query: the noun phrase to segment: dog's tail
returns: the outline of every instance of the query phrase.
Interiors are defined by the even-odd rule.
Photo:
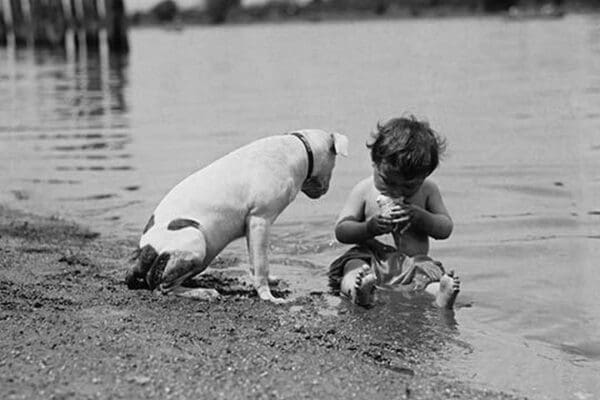
[[[125,281],[129,289],[135,290],[138,289],[145,289],[154,290],[158,285],[170,256],[168,253],[158,254],[156,250],[150,245],[145,245],[144,247],[136,249],[133,253],[131,259],[135,264],[127,273],[125,277]]]

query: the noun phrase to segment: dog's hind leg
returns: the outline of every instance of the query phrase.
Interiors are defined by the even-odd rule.
[[[179,286],[173,289],[169,292],[180,297],[190,298],[196,300],[211,300],[220,297],[219,293],[216,289],[206,288],[191,288]]]
[[[158,286],[161,292],[165,294],[174,294],[178,296],[196,299],[206,300],[218,297],[219,293],[214,289],[202,288],[192,288],[182,287],[181,285],[185,280],[202,272],[207,268],[210,260],[207,259],[206,241],[202,232],[198,229],[191,227],[171,232],[170,242],[171,246],[167,245],[164,252],[169,254],[169,258],[166,262],[164,270],[160,270],[160,281]]]
[[[202,300],[206,300],[218,297],[219,293],[215,289],[203,288],[192,288],[180,286],[184,281],[202,272],[206,269],[203,258],[191,252],[183,251],[177,251],[169,255],[170,257],[163,272],[159,287],[162,294],[173,294],[178,296]]]

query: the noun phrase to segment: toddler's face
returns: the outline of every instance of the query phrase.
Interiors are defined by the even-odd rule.
[[[395,198],[404,197],[408,198],[414,195],[419,190],[427,175],[419,176],[409,179],[406,178],[399,173],[391,173],[390,171],[384,172],[376,166],[374,164],[374,181],[375,187],[383,194]]]

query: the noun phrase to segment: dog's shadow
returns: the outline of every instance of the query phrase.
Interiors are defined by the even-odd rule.
[[[182,287],[193,288],[205,288],[214,289],[220,294],[224,296],[257,297],[257,294],[250,280],[251,278],[243,274],[229,274],[219,271],[212,272],[204,272],[188,279],[182,283]],[[272,294],[277,297],[287,298],[291,293],[288,284],[282,280],[270,285]]]

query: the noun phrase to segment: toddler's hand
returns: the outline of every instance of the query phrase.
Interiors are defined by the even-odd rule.
[[[395,205],[391,208],[390,213],[390,217],[394,225],[394,230],[398,230],[402,233],[411,224],[413,217],[413,210],[411,205],[406,203],[399,205]]]
[[[392,232],[396,226],[391,216],[386,216],[379,214],[368,219],[367,224],[367,230],[369,234],[373,236],[373,237]]]

